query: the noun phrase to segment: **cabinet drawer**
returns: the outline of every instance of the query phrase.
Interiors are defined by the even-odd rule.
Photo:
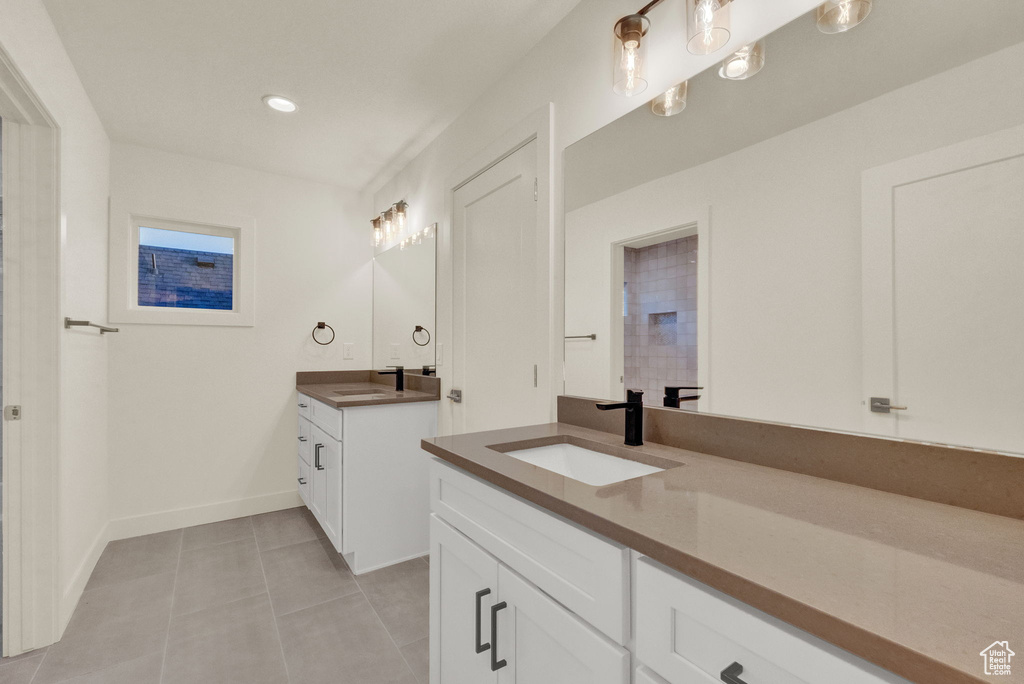
[[[298,453],[300,460],[304,462],[308,466],[310,462],[311,440],[311,425],[308,420],[300,416],[298,419]]]
[[[313,424],[317,426],[336,440],[341,441],[343,438],[343,430],[342,425],[343,411],[339,409],[329,406],[317,400],[311,400],[311,414],[310,418]]]
[[[310,418],[312,404],[313,400],[309,397],[302,394],[298,394],[297,405],[299,416],[308,419]]]
[[[432,462],[431,481],[431,505],[436,514],[556,600],[620,644],[625,644],[629,637],[629,550],[436,459]]]
[[[634,681],[635,684],[666,684],[665,680],[652,671],[645,667],[641,666],[635,670]],[[703,673],[694,668],[696,678],[691,681],[695,684],[716,684],[716,682]],[[685,684],[690,684],[688,679]]]
[[[311,484],[310,475],[310,465],[300,459],[298,463],[298,488],[299,494],[302,499],[308,506],[309,502],[309,493]]]
[[[719,681],[723,670],[737,662],[742,668],[741,679],[752,684],[815,684],[819,682],[833,682],[837,684],[903,684],[905,680],[702,584],[644,558],[636,563],[636,652],[637,658],[674,684],[705,683],[694,670],[705,673],[711,681]]]

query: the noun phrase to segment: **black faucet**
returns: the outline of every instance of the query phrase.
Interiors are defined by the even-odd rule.
[[[424,365],[422,368],[422,375],[427,376],[436,375],[436,366],[432,365]]]
[[[643,390],[627,390],[627,401],[623,403],[599,403],[595,406],[600,410],[610,410],[625,409],[625,446],[643,446]]]
[[[665,387],[665,395],[663,405],[666,407],[679,408],[681,401],[694,401],[699,399],[701,395],[680,396],[680,390],[686,390],[691,391],[704,389],[703,387],[689,386],[683,386],[679,387]]]
[[[394,368],[394,371],[378,371],[378,375],[396,375],[396,386],[395,388],[397,392],[404,392],[404,366],[388,366],[388,368]]]

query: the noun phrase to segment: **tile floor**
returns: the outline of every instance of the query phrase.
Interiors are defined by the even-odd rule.
[[[62,640],[47,649],[0,661],[0,684],[346,684],[428,684],[428,562],[424,557],[355,578],[305,507],[113,542],[105,548]]]

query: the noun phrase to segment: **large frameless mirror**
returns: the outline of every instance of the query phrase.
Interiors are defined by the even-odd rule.
[[[416,371],[435,364],[435,255],[436,231],[428,229],[414,237],[377,254],[373,263],[373,368],[380,369],[389,366],[403,366],[410,371]]]
[[[813,11],[752,45],[742,65],[723,52],[721,63],[629,114],[570,147],[565,153],[565,393],[621,401],[627,389],[643,389],[647,405],[677,404],[682,409],[1009,452],[1024,453],[1024,362],[1019,353],[1024,335],[1024,92],[1024,3],[1002,0],[971,6],[927,0],[877,0],[865,20],[847,32],[827,34]]]

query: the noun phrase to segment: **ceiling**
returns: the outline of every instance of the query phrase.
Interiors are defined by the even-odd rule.
[[[75,0],[44,0],[59,34],[111,139],[362,190],[384,169],[404,166],[567,14],[580,0],[363,0]],[[265,94],[285,95],[299,104],[295,114],[273,112],[260,101]]]
[[[719,78],[717,65],[690,80],[687,109],[669,119],[653,115],[648,106],[640,107],[568,148],[565,154],[565,209],[572,210],[667,175],[705,163],[949,69],[1021,42],[1024,37],[1024,3],[1019,0],[986,0],[983,11],[972,14],[970,29],[965,31],[963,3],[928,0],[879,0],[865,22],[847,34],[825,35],[818,31],[812,15],[803,16],[767,37],[766,67],[749,81],[731,82]]]

